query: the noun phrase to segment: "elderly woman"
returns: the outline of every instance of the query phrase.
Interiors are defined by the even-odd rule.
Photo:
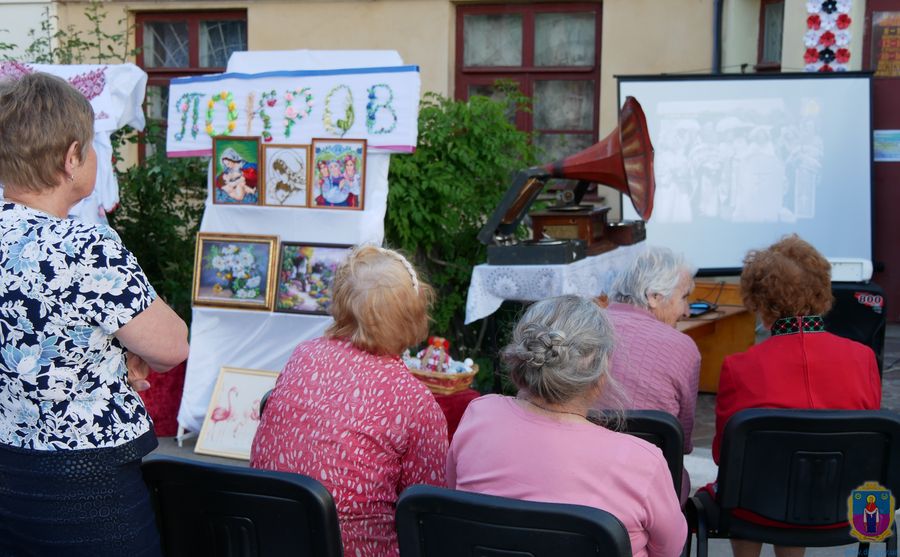
[[[443,485],[447,442],[446,419],[428,389],[409,373],[401,358],[403,350],[424,340],[428,331],[428,310],[433,290],[421,280],[412,265],[398,252],[366,245],[353,251],[336,271],[331,311],[334,321],[323,338],[300,343],[283,370],[268,401],[252,445],[251,467],[300,473],[321,481],[334,497],[339,516],[345,555],[394,556],[399,554],[394,523],[395,504],[400,493],[411,484]]]
[[[623,400],[619,402],[629,409],[650,409],[668,412],[678,418],[684,432],[684,454],[692,452],[692,435],[699,378],[700,356],[697,346],[691,338],[675,329],[675,325],[680,318],[688,315],[687,297],[692,290],[694,270],[684,262],[683,258],[667,248],[651,246],[637,256],[614,283],[612,301],[607,310],[615,332],[616,346],[612,356],[611,375],[620,386]],[[685,501],[690,491],[690,481],[686,469],[682,481],[681,501]],[[609,396],[604,396],[594,406],[599,409],[614,406]]]
[[[766,249],[748,252],[740,279],[744,305],[757,313],[762,322],[771,332],[771,337],[742,353],[727,357],[723,363],[716,403],[716,432],[713,444],[713,458],[718,462],[722,433],[729,418],[740,410],[759,407],[813,409],[879,409],[881,399],[881,387],[875,355],[868,346],[825,332],[822,317],[831,307],[832,299],[829,262],[812,246],[795,235],[790,235]],[[761,543],[743,540],[732,540],[735,556],[754,557],[760,555]],[[802,555],[803,548],[775,547],[778,556]],[[738,511],[735,515],[750,520],[755,520]]]
[[[75,89],[58,77],[38,73],[0,84],[0,178],[5,188],[5,198],[0,206],[0,307],[0,409],[0,555],[161,555],[152,507],[140,471],[140,459],[158,445],[150,419],[129,379],[129,373],[137,388],[146,388],[149,369],[166,370],[186,359],[188,350],[186,325],[156,294],[135,259],[111,228],[66,219],[69,209],[93,191],[98,163],[92,145],[94,116],[90,103]]]
[[[628,529],[634,556],[679,556],[686,539],[686,526],[667,465],[659,449],[643,440],[595,425],[587,419],[588,410],[601,392],[611,387],[609,360],[614,344],[612,327],[603,310],[589,300],[574,296],[562,296],[532,304],[516,326],[512,341],[501,353],[511,379],[520,390],[515,398],[491,394],[471,402],[453,439],[447,459],[447,485],[452,488],[526,500],[587,505],[605,510],[616,516]]]

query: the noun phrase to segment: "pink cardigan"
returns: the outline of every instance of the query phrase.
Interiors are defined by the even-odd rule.
[[[447,460],[447,481],[450,488],[527,500],[586,505],[606,510],[618,518],[628,530],[634,557],[680,555],[686,537],[686,523],[674,491],[671,476],[660,450],[649,443],[629,435],[614,432],[588,422],[563,422],[527,411],[514,398],[488,394],[471,402],[452,441]]]

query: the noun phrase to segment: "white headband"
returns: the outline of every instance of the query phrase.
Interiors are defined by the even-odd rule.
[[[413,287],[416,294],[419,294],[419,282],[417,274],[410,262],[401,254],[397,252],[380,247],[376,248],[383,253],[391,256],[400,261],[406,269],[410,276]]]

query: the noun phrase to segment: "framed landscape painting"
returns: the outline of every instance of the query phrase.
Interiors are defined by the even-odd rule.
[[[192,300],[195,305],[271,310],[274,298],[276,251],[278,239],[274,236],[258,236],[202,232],[198,234],[194,270],[194,279]]]
[[[263,204],[268,206],[287,207],[307,207],[307,192],[310,150],[310,145],[295,145],[263,144]]]
[[[364,205],[365,185],[366,139],[312,139],[313,166],[311,170],[312,182],[309,192],[309,207],[316,208],[362,210]]]
[[[214,171],[212,201],[216,204],[245,205],[260,205],[259,187],[260,183],[259,178],[260,145],[258,137],[217,136],[212,138],[213,144],[213,163]]]
[[[353,246],[288,242],[283,242],[279,250],[277,291],[274,311],[281,312],[328,315],[333,297],[333,282],[336,269],[349,253]]]
[[[274,371],[253,370],[229,367],[222,367],[219,374],[195,448],[196,453],[249,460],[251,445],[259,423],[260,415],[260,403],[265,393],[274,388],[279,373]]]

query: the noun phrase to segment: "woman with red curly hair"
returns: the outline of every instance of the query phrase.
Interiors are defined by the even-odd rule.
[[[751,251],[745,258],[740,281],[744,305],[758,314],[762,322],[771,332],[771,337],[744,352],[727,357],[723,363],[716,402],[716,433],[713,442],[713,458],[718,463],[722,434],[728,419],[740,410],[751,408],[837,409],[856,410],[879,409],[881,400],[881,385],[875,356],[869,346],[825,332],[823,316],[832,305],[830,264],[814,247],[796,235],[789,235],[766,249]],[[731,540],[736,557],[759,557],[761,543],[744,540]],[[803,548],[775,547],[777,557],[803,555]]]

